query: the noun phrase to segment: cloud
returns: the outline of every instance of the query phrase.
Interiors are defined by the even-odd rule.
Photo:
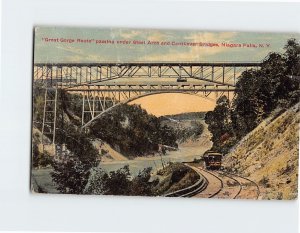
[[[70,53],[82,55],[84,54],[84,51],[82,49],[78,48],[77,48],[74,46],[67,45],[63,45],[63,46],[58,44],[57,46],[56,44],[56,49],[65,51]]]
[[[129,40],[136,39],[136,37],[140,36],[144,33],[143,32],[142,30],[131,30],[125,29],[127,30],[120,29],[119,34],[121,38],[127,39]]]
[[[152,30],[144,29],[113,29],[92,31],[87,33],[82,29],[75,29],[69,30],[67,34],[64,30],[58,31],[51,29],[45,29],[43,33],[39,32],[36,36],[35,53],[35,60],[39,61],[82,62],[113,61],[207,61],[230,60],[246,60],[261,59],[270,51],[282,51],[283,43],[290,34],[285,34],[254,33],[232,32],[211,32],[207,31],[201,32],[197,31],[163,30],[156,29]],[[85,45],[73,44],[46,44],[41,42],[41,37],[45,36],[52,37],[59,35],[67,37],[75,37],[83,34],[95,38],[101,38],[113,40],[125,39],[128,40],[140,40],[151,41],[190,42],[223,43],[221,42],[234,43],[248,42],[259,43],[266,41],[270,42],[273,47],[257,50],[251,49],[229,48],[220,46],[216,47],[186,46],[178,45],[174,46],[166,45],[119,45],[117,44],[103,45],[83,44]]]
[[[75,48],[77,47],[70,45],[66,45],[62,46],[57,44],[56,49],[68,52],[68,54],[66,54],[64,59],[71,62],[86,62],[103,61],[106,59],[98,53],[93,52],[95,53],[87,52],[86,50],[79,48]]]
[[[173,35],[164,33],[162,33],[162,31],[155,30],[153,31],[149,31],[146,38],[149,41],[161,41],[170,40]]]
[[[229,40],[236,37],[237,33],[235,32],[192,32],[190,33],[182,39],[189,40],[190,40],[194,42],[200,41],[203,42],[221,42],[227,40]]]
[[[169,48],[168,52],[162,53],[159,51],[155,53],[150,54],[146,54],[146,55],[140,58],[141,60],[154,61],[197,61],[210,60],[214,56],[224,52],[229,49],[225,47],[209,47],[193,46],[185,47],[185,49],[182,49],[182,46],[168,46]],[[178,37],[176,39],[177,42],[196,42],[213,43],[230,42],[236,36],[236,32],[223,32],[219,33],[205,32],[192,32],[182,38]]]

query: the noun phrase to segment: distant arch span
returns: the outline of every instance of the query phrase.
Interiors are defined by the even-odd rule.
[[[183,94],[196,96],[203,99],[203,98],[213,102],[215,102],[223,95],[217,96],[219,97],[215,99],[204,95],[199,95],[202,93],[183,92],[173,91],[163,92],[161,92],[157,91],[159,92],[154,92],[146,93],[139,95],[133,97],[117,103],[112,106],[108,108],[104,111],[100,113],[86,123],[82,126],[82,129],[84,129],[92,124],[93,121],[100,118],[107,113],[111,111],[122,104],[126,104],[141,98],[153,95],[166,94],[170,94],[174,93],[179,94]]]

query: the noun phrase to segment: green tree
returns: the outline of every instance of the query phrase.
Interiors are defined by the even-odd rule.
[[[258,76],[256,71],[250,70],[243,73],[240,78],[237,84],[236,89],[236,98],[234,98],[233,103],[231,114],[232,126],[238,138],[240,138],[256,127],[258,123],[262,117],[263,107],[264,107],[263,100],[257,94],[261,91],[257,87],[260,80],[259,76]],[[272,101],[267,96],[266,97],[267,101]],[[271,104],[271,102],[266,105]]]
[[[108,174],[98,167],[94,167],[96,168],[92,168],[88,182],[86,185],[84,192],[86,194],[97,194],[95,195],[103,194],[107,193],[106,182],[109,178]]]
[[[66,147],[66,151],[62,152],[66,155],[60,155],[61,159],[53,162],[53,171],[51,174],[53,181],[57,184],[59,191],[67,193],[75,193],[77,194],[82,193],[89,179],[90,171],[93,167],[97,167],[100,161],[97,150],[93,146],[86,136],[81,132],[76,130],[69,127],[63,133],[59,134],[57,138],[62,148],[63,143]]]
[[[285,54],[271,53],[263,60],[260,70],[249,70],[242,73],[236,85],[235,95],[230,111],[230,117],[228,118],[228,106],[224,109],[218,101],[214,111],[206,113],[206,121],[209,125],[209,129],[213,135],[213,148],[217,148],[224,151],[224,147],[234,144],[234,140],[228,141],[231,143],[222,144],[222,139],[225,132],[232,138],[240,139],[252,130],[264,119],[270,115],[272,111],[278,107],[287,108],[299,101],[300,92],[299,87],[299,78],[295,77],[299,74],[300,50],[299,43],[294,39],[290,39],[285,46]],[[223,120],[228,119],[229,125]]]
[[[222,145],[226,139],[233,136],[231,120],[230,115],[230,106],[228,98],[225,96],[223,96],[218,99],[216,106],[214,110],[209,112],[205,115],[205,121],[208,125],[208,129],[212,134],[212,140],[214,144],[214,149],[219,150],[224,152],[224,148],[221,147],[221,143]]]
[[[286,50],[284,54],[286,61],[287,69],[287,73],[290,75],[300,76],[300,46],[296,39],[294,38],[292,38],[288,40],[284,48]]]
[[[54,171],[51,173],[52,179],[56,184],[57,185],[57,189],[62,193],[78,194],[82,194],[87,183],[90,173],[90,171],[86,169],[85,165],[77,158],[67,158],[66,160],[58,162],[58,161],[54,162],[53,165]]]
[[[63,101],[58,101],[56,137],[56,143],[60,148],[57,153],[60,159],[53,161],[53,171],[51,174],[53,180],[56,184],[60,192],[78,194],[83,192],[88,181],[91,169],[98,166],[100,159],[98,151],[94,147],[90,139],[70,118],[66,112],[68,112],[69,101],[65,101],[64,91],[60,91],[58,95]]]
[[[151,174],[152,168],[150,167],[146,168],[145,168],[141,171],[139,171],[138,175],[132,179],[134,180],[131,181],[130,194],[130,195],[139,196],[152,196],[156,194],[154,189],[155,187],[159,182],[159,180],[157,179],[150,181],[151,177]]]
[[[119,195],[146,196],[152,196],[156,194],[154,188],[158,183],[158,178],[150,182],[152,168],[150,167],[144,169],[139,171],[138,175],[131,179],[131,175],[128,164],[125,166],[115,171],[110,172],[109,174],[105,172],[99,167],[92,169],[90,177],[85,189],[84,193],[89,194],[96,194]]]
[[[115,171],[110,172],[109,177],[105,180],[105,184],[106,190],[105,194],[112,195],[128,195],[128,190],[130,190],[130,187],[131,183],[129,179],[131,174],[130,173],[129,166],[127,165]]]

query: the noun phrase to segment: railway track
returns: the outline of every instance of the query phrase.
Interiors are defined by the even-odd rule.
[[[222,190],[224,186],[222,179],[210,172],[193,166],[191,166],[194,170],[198,172],[198,174],[202,174],[205,178],[207,182],[207,185],[206,189],[201,192],[200,192],[193,196],[195,197],[206,198],[212,198],[218,195]]]
[[[185,197],[208,198],[233,199],[258,199],[260,194],[259,186],[253,181],[247,178],[234,174],[224,172],[216,171],[209,171],[202,168],[187,164],[184,164],[191,168],[199,174],[199,180],[194,184],[188,187],[163,195],[166,197]]]
[[[240,183],[241,189],[239,193],[239,195],[237,195],[235,199],[258,199],[260,194],[260,190],[258,184],[250,179],[239,175],[221,172],[218,173],[224,174],[231,177],[236,180]]]
[[[194,184],[185,188],[169,193],[168,193],[163,196],[168,197],[191,197],[204,190],[205,190],[208,184],[207,180],[203,175],[198,173],[199,175],[199,180]]]
[[[258,199],[260,194],[259,186],[253,181],[247,178],[237,175],[223,172],[215,171],[208,171],[198,167],[189,166],[204,176],[207,181],[207,186],[205,190],[194,195],[193,197],[211,198],[230,199]]]
[[[238,191],[233,197],[233,199],[236,199],[240,194],[242,190],[242,186],[240,182],[236,179],[234,179],[234,178],[229,176],[226,174],[222,173],[223,176],[228,178],[234,181],[234,183],[237,183],[239,188],[238,187]]]

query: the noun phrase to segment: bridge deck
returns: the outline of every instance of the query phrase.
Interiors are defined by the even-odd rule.
[[[130,78],[131,80],[127,80],[129,84],[137,78],[146,78],[148,83],[154,81],[154,78],[169,78],[168,82],[172,82],[176,80],[180,82],[184,82],[188,79],[194,79],[209,82],[218,85],[231,86],[235,86],[237,79],[241,73],[249,69],[259,69],[261,62],[244,62],[238,61],[240,62],[121,62],[108,62],[86,63],[35,63],[34,68],[34,80],[38,80],[54,86],[58,84],[62,87],[69,85],[70,87],[83,85],[84,84],[94,84],[101,82],[110,81],[123,78]]]
[[[85,62],[75,63],[65,63],[67,62],[59,63],[55,63],[57,62],[52,63],[48,62],[49,63],[34,63],[35,66],[59,66],[57,67],[66,66],[88,67],[101,66],[125,66],[123,65],[130,66],[166,66],[170,65],[171,66],[175,65],[188,66],[206,66],[227,67],[233,67],[231,66],[240,67],[246,67],[244,66],[252,67],[256,67],[261,66],[261,62],[253,61],[230,61],[226,62],[222,61],[210,62],[197,62],[193,61],[187,62],[179,62],[172,61],[168,62],[99,62],[89,63]]]

